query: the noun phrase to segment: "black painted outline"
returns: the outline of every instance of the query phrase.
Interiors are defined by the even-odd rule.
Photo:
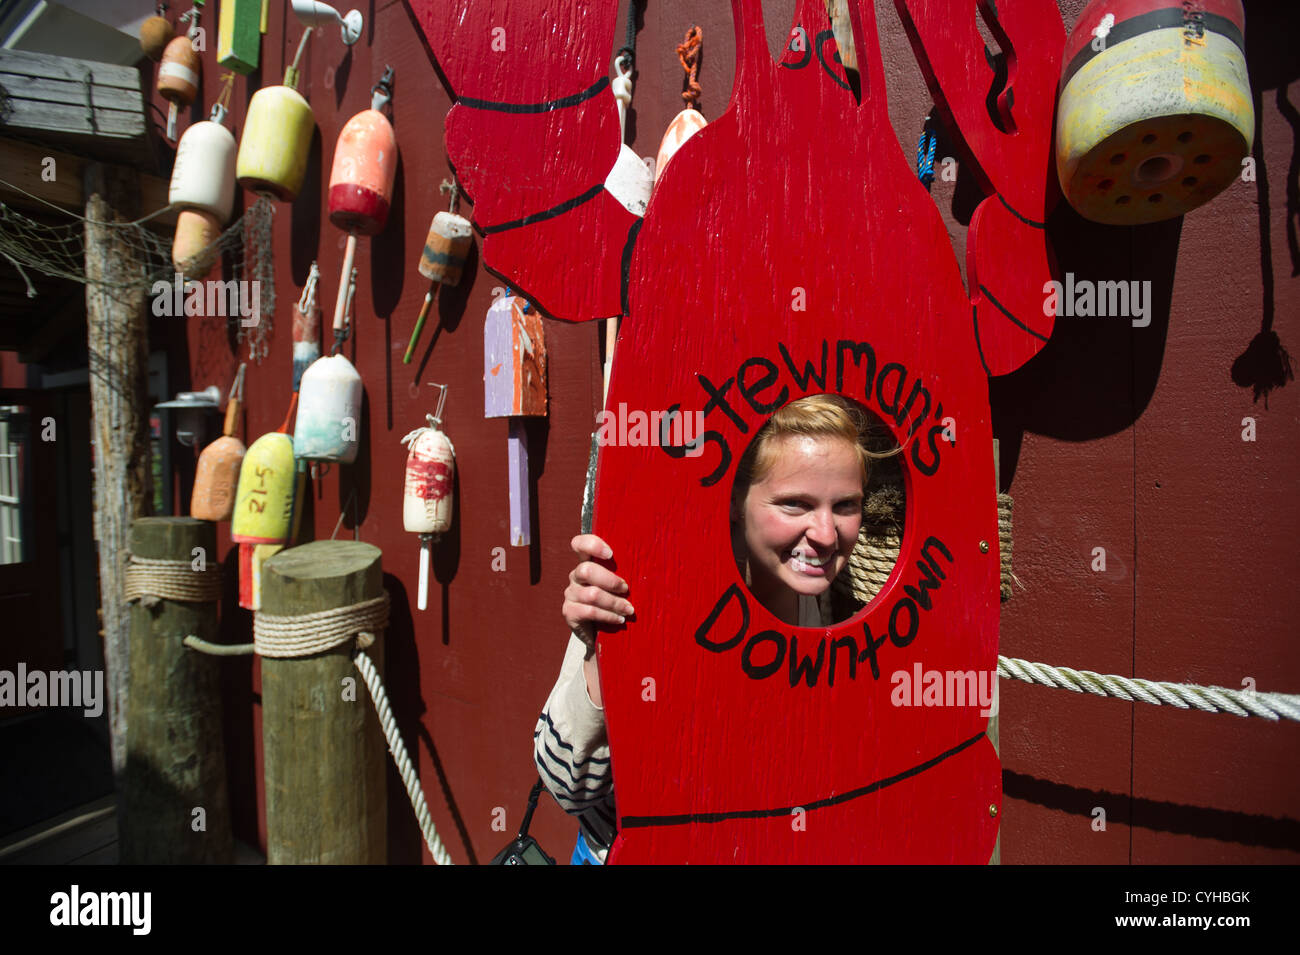
[[[846,80],[842,80],[839,76],[835,74],[827,63],[823,55],[822,48],[826,40],[833,38],[833,29],[828,29],[818,33],[816,40],[816,50],[819,62],[828,76],[840,87],[851,92],[852,88]],[[837,45],[836,57],[840,56]],[[843,65],[841,60],[840,65]]]
[[[595,198],[605,189],[603,181],[579,195],[547,210],[530,214],[520,219],[491,226],[480,227],[480,234],[486,237],[493,234],[507,231],[557,217]]]
[[[607,76],[600,79],[585,91],[558,99],[537,103],[515,104],[464,97],[457,99],[455,103],[475,109],[515,114],[532,114],[548,112],[580,104],[598,95],[610,82]]]
[[[978,308],[976,304],[972,302],[972,315],[975,341],[977,348],[977,352],[986,376],[990,377],[994,377],[988,366],[983,350],[979,332],[979,325]]]
[[[1125,41],[1155,30],[1171,28],[1185,28],[1188,22],[1182,7],[1171,7],[1144,13],[1118,23],[1110,30],[1105,38],[1105,45],[1101,51],[1094,49],[1091,40],[1077,53],[1063,74],[1059,88],[1064,89],[1077,72],[1091,60]],[[1239,28],[1229,18],[1207,12],[1197,21],[1203,24],[1205,30],[1219,34],[1237,46],[1245,57],[1244,39]]]
[[[621,257],[620,295],[621,314],[626,317],[629,313],[629,295],[631,262],[640,228],[644,222],[644,217],[638,217],[630,228]]]
[[[995,193],[1002,204],[1011,214],[1021,221],[1030,226],[1039,229],[1045,229],[1045,223],[1036,221],[1028,218],[1020,213],[1008,203],[1006,199],[999,193]]]
[[[1045,343],[1050,339],[1026,325],[1006,309],[988,289],[985,285],[980,284],[979,289],[997,309],[1011,321],[1026,332]]]
[[[970,747],[986,736],[986,731],[982,730],[972,737],[943,753],[893,776],[888,777],[838,795],[807,803],[778,808],[766,809],[693,813],[659,816],[623,816],[620,829],[643,828],[701,823],[712,823],[734,819],[788,816],[796,809],[802,809],[807,812],[840,804],[865,796],[919,774]]]

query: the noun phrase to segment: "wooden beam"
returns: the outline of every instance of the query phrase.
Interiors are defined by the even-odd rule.
[[[142,286],[113,287],[143,269],[139,249],[121,240],[119,231],[100,224],[119,219],[131,220],[138,214],[139,198],[133,192],[134,178],[128,171],[91,163],[85,168],[85,249],[86,301],[93,434],[95,445],[94,531],[98,549],[105,664],[107,673],[111,751],[115,777],[121,781],[126,763],[126,720],[130,657],[128,609],[123,598],[123,553],[127,548],[134,519],[147,515],[152,500],[147,393],[148,347],[145,290]]]
[[[45,141],[73,145],[102,159],[145,161],[151,157],[144,101],[137,69],[48,54],[0,49],[0,85],[7,95],[2,125],[15,133]]]
[[[43,210],[42,204],[29,196],[81,214],[87,201],[84,185],[85,170],[93,161],[38,145],[0,137],[0,197],[8,204],[29,210]],[[145,213],[166,207],[168,203],[169,182],[161,178],[132,170],[139,180],[141,206]],[[149,220],[151,224],[163,229],[174,227],[178,212],[173,210]],[[55,160],[51,172],[45,171],[51,168],[46,158]]]

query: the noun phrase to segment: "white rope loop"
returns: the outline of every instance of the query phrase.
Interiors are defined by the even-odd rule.
[[[427,846],[435,862],[439,865],[453,865],[449,854],[441,842],[431,817],[419,780],[399,731],[380,677],[368,655],[358,650],[353,659],[365,682],[373,702],[391,754],[401,777]]]
[[[1080,671],[1067,667],[1059,667],[998,655],[998,672],[1000,677],[1079,692],[1184,709],[1195,708],[1205,712],[1225,712],[1242,717],[1255,716],[1274,721],[1280,718],[1300,721],[1300,695],[1173,683]]]
[[[387,628],[389,613],[389,597],[386,591],[378,597],[343,607],[299,615],[272,615],[258,611],[254,617],[254,647],[257,654],[265,657],[282,658],[303,657],[333,649],[356,635],[358,649],[364,649],[374,642],[374,633]]]

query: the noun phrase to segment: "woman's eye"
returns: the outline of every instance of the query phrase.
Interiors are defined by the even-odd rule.
[[[862,508],[862,502],[859,500],[848,500],[837,503],[836,507],[837,513],[850,516],[859,513]]]

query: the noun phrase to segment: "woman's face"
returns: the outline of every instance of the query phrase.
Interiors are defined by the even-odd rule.
[[[752,590],[758,599],[780,616],[797,611],[797,595],[821,595],[844,566],[857,540],[862,518],[863,495],[861,466],[856,450],[845,440],[827,437],[787,436],[778,439],[776,462],[764,478],[751,484],[743,502],[744,538],[749,560]]]

